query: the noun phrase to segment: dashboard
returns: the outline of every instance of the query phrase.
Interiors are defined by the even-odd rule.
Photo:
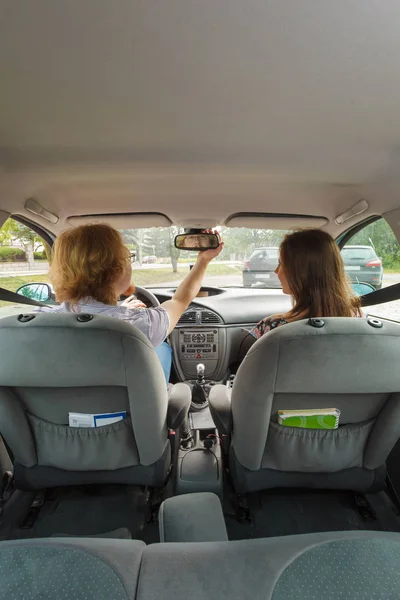
[[[232,366],[242,358],[253,339],[248,331],[259,321],[268,316],[285,312],[291,308],[291,301],[289,296],[284,295],[280,289],[230,288],[203,287],[198,295],[183,314],[170,336],[176,372],[181,381],[196,378],[196,365],[200,362],[205,365],[205,375],[208,380],[220,381],[229,376]],[[174,288],[149,288],[161,303],[171,298],[175,291]]]

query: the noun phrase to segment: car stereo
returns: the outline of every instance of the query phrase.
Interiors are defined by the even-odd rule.
[[[215,360],[218,355],[218,330],[187,330],[181,329],[179,333],[179,350],[180,358],[183,359],[204,360],[211,359]]]

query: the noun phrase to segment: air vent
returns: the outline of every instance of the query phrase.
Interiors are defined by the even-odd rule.
[[[194,311],[186,311],[188,312],[184,312],[178,322],[178,324],[195,324],[196,322],[196,312]]]
[[[201,324],[210,324],[221,323],[221,319],[220,318],[216,313],[208,311],[202,311],[201,314]]]

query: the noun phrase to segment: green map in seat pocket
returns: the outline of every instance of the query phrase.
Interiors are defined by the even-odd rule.
[[[289,410],[284,410],[278,411],[278,423],[283,426],[304,428],[309,429],[336,429],[339,424],[340,410],[332,408],[334,409],[319,409]]]

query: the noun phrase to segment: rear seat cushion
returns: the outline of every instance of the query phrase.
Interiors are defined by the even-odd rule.
[[[284,570],[277,583],[272,596],[272,600],[286,600],[299,597],[303,600],[313,600],[317,594],[318,600],[329,600],[333,598],[367,600],[373,598],[396,599],[400,598],[400,542],[382,539],[362,539],[335,541],[321,544],[305,552],[298,557]]]
[[[382,598],[386,600],[397,600],[400,596],[400,534],[381,532],[339,532],[231,542],[175,543],[156,544],[144,548],[144,543],[130,540],[81,539],[25,540],[0,543],[0,600],[39,598],[43,600],[62,600],[95,598],[99,600],[182,600],[201,600],[212,598],[236,600],[328,600],[339,598],[343,600]]]
[[[370,600],[375,597],[387,600],[397,600],[400,596],[400,535],[382,532],[337,532],[264,539],[209,543],[168,543],[146,547],[143,556],[137,598],[141,600],[172,600],[218,598],[229,600],[329,600],[339,598],[346,600]],[[317,575],[310,573],[314,568]]]
[[[126,600],[134,598],[136,589],[141,557],[144,544],[138,541],[94,539],[87,538],[83,540],[41,539],[5,542],[0,545],[0,600],[24,600],[28,598],[67,600],[83,600],[89,598],[100,600]]]

